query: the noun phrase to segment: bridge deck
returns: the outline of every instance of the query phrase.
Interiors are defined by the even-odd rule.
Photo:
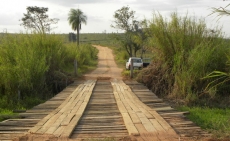
[[[120,138],[129,136],[141,141],[150,140],[165,140],[184,140],[194,138],[194,136],[200,137],[209,135],[190,121],[185,119],[183,114],[188,114],[185,112],[179,112],[172,108],[141,84],[134,81],[126,81],[126,85],[122,80],[90,80],[69,86],[63,91],[48,101],[20,114],[25,119],[10,119],[0,123],[0,140],[11,140],[16,137],[24,135],[51,135],[57,138],[69,138],[73,140],[92,138],[107,138],[105,137]]]

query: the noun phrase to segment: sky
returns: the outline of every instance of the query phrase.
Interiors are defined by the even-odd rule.
[[[219,19],[214,15],[208,16],[211,12],[211,7],[219,8],[220,7],[224,7],[230,3],[230,0],[1,0],[0,11],[0,33],[3,32],[16,33],[25,32],[24,26],[20,26],[21,21],[18,21],[23,17],[23,13],[26,13],[26,8],[29,6],[48,7],[49,9],[48,14],[50,18],[58,18],[59,20],[58,24],[55,25],[56,28],[52,31],[58,34],[74,32],[68,22],[68,14],[71,8],[77,9],[78,8],[82,10],[87,17],[87,25],[82,25],[81,33],[101,33],[122,32],[122,31],[112,28],[111,25],[115,19],[113,17],[115,11],[125,6],[129,6],[131,10],[136,11],[135,15],[139,21],[144,19],[151,20],[154,11],[158,11],[160,13],[165,17],[169,17],[170,13],[177,11],[179,15],[184,15],[187,13],[198,18],[205,18],[208,28],[213,28],[217,26],[220,26],[227,37],[230,37],[230,16],[223,17]]]

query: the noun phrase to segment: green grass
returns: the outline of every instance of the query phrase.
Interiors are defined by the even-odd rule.
[[[38,104],[41,103],[55,95],[58,91],[64,87],[62,83],[67,79],[72,81],[74,69],[73,61],[77,59],[78,67],[78,74],[81,75],[86,72],[96,67],[97,61],[97,56],[98,50],[89,44],[85,44],[81,43],[78,47],[76,43],[65,43],[64,35],[60,36],[55,34],[44,35],[36,34],[10,34],[6,33],[4,36],[0,36],[0,79],[1,77],[0,86],[0,108],[11,110],[20,109],[29,109]],[[58,85],[60,89],[56,89],[55,89],[54,85]],[[11,114],[5,114],[3,119]],[[19,98],[18,96],[19,91],[21,96]]]
[[[0,121],[2,121],[8,119],[20,118],[21,117],[17,114],[15,112],[14,114],[12,110],[4,109],[0,108]]]
[[[181,106],[183,107],[179,107],[178,110],[185,111],[189,111],[190,113],[190,114],[186,116],[192,121],[202,128],[207,130],[214,134],[215,136],[220,137],[230,137],[230,108],[222,109],[218,108],[200,107],[193,107]]]

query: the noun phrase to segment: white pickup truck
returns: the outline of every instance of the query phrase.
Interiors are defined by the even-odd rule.
[[[141,58],[134,57],[130,57],[126,63],[126,69],[129,70],[130,70],[131,64],[131,58],[133,61],[133,68],[135,69],[136,68],[140,69],[143,68],[143,62]]]

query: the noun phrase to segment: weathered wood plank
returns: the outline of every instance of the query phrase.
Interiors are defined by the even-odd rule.
[[[155,119],[150,119],[150,120],[152,124],[156,130],[162,132],[166,132],[164,128],[163,128],[161,124],[160,126],[160,123]]]
[[[122,113],[127,113],[127,110],[124,105],[123,102],[119,101],[117,101],[118,108],[121,114]]]
[[[133,123],[136,124],[141,124],[142,123],[140,119],[135,112],[131,111],[129,111],[129,114],[131,118]]]
[[[73,131],[75,127],[79,121],[82,115],[81,114],[79,115],[76,114],[72,120],[71,120],[70,124],[67,125],[69,126],[63,126],[65,127],[64,130],[59,136],[64,137],[69,137]]]
[[[60,126],[62,121],[66,118],[67,114],[63,114],[60,116],[59,117],[49,128],[45,133],[49,134],[53,134]]]
[[[134,125],[128,113],[121,113],[123,117],[124,121],[124,122],[129,133],[129,135],[139,135],[139,133],[137,129]]]

